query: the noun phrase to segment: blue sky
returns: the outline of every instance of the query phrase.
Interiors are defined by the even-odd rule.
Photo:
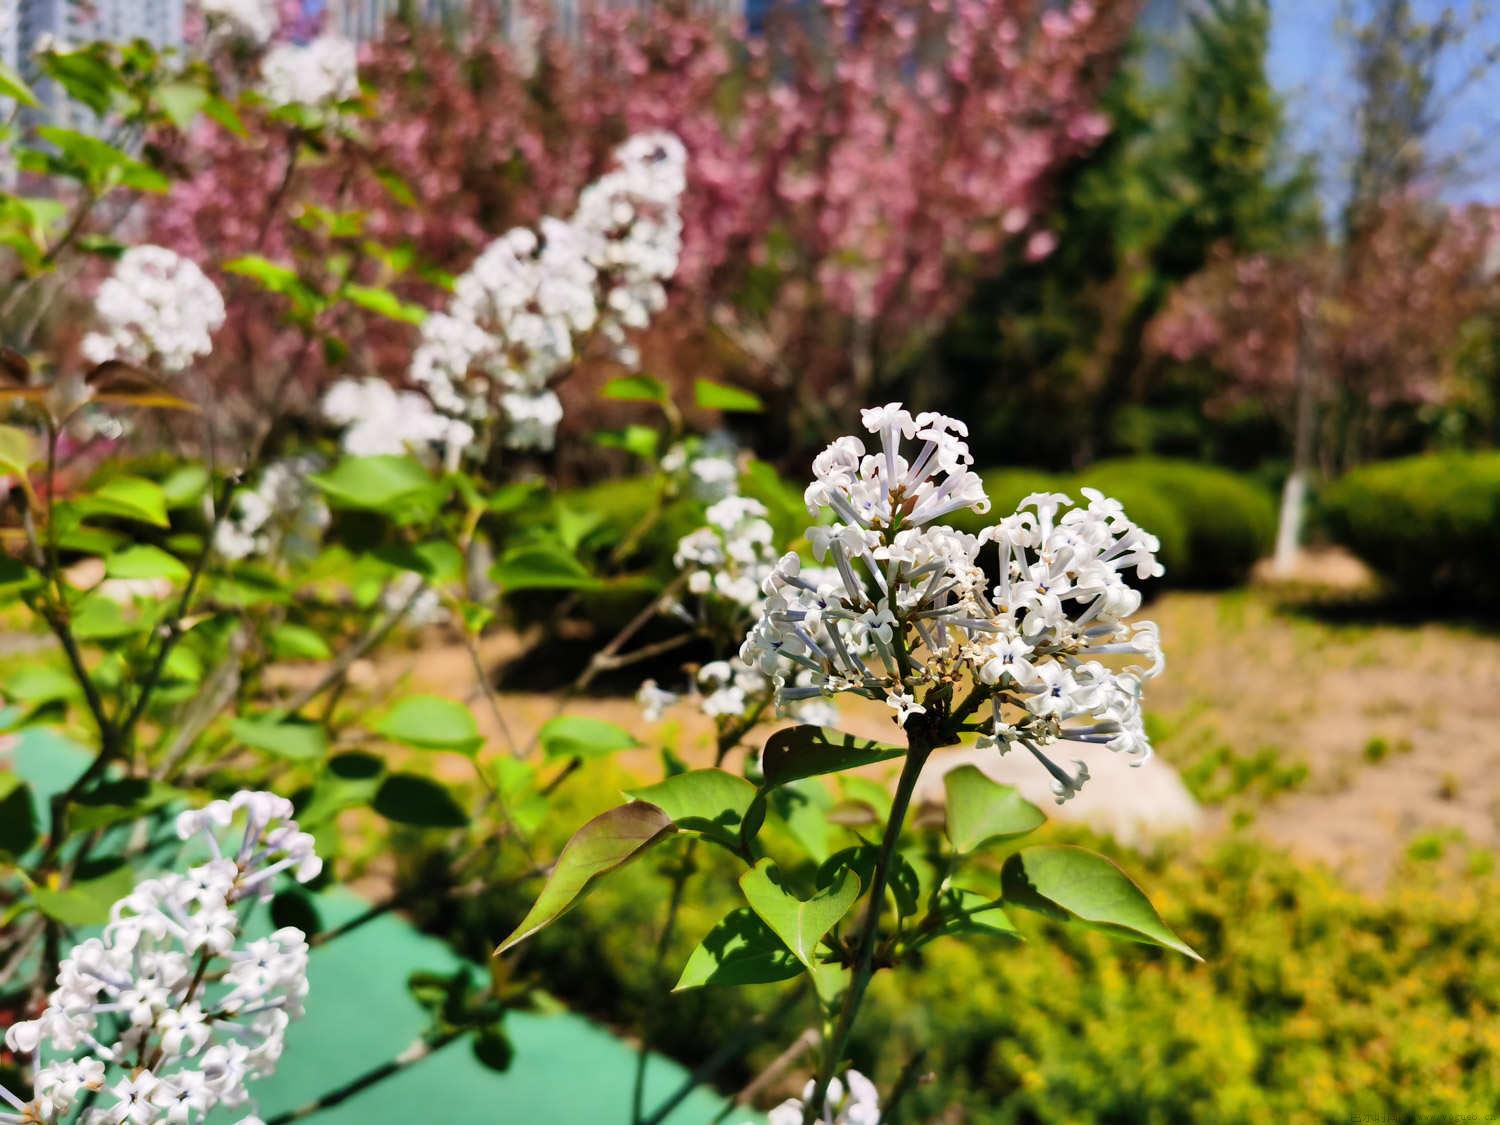
[[[1336,27],[1341,5],[1338,0],[1273,0],[1273,29],[1269,68],[1273,81],[1286,99],[1294,146],[1300,151],[1320,154],[1326,175],[1334,182],[1350,151],[1354,97],[1349,79],[1350,59]],[[1464,179],[1444,187],[1448,198],[1500,203],[1500,68],[1496,68],[1455,98],[1434,147],[1444,154],[1464,152],[1469,169]],[[1453,61],[1439,77],[1439,90],[1452,91],[1488,48],[1500,43],[1500,11],[1492,4],[1488,13],[1482,15],[1464,43],[1454,48]],[[1419,16],[1433,19],[1446,5],[1439,0],[1414,0]],[[1469,3],[1456,1],[1451,6],[1465,12]]]

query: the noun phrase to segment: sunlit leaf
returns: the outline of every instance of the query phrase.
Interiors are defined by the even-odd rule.
[[[412,695],[403,698],[372,727],[376,732],[388,740],[423,749],[449,750],[467,754],[476,750],[484,743],[475,719],[469,708],[455,701],[431,695]]]
[[[1014,787],[995,782],[974,765],[963,765],[945,774],[947,830],[950,840],[959,854],[966,854],[985,843],[1010,840],[1027,834],[1044,824],[1046,819],[1042,811],[1022,797]]]
[[[860,879],[852,870],[842,870],[833,884],[818,891],[808,899],[802,899],[785,886],[785,877],[771,860],[761,860],[755,867],[741,876],[739,882],[748,904],[786,945],[795,957],[806,966],[811,967],[818,963],[818,947],[823,938],[848,912],[860,895]]]
[[[1058,920],[1082,922],[1088,928],[1171,949],[1198,961],[1202,959],[1190,947],[1179,939],[1163,921],[1144,893],[1111,860],[1083,848],[1071,846],[1040,846],[1023,849],[1008,858],[1002,870],[1003,902],[1037,911]]]
[[[502,954],[557,919],[568,910],[604,876],[636,858],[651,846],[674,831],[672,820],[660,809],[641,800],[604,812],[580,828],[563,848],[541,894],[520,924],[496,949],[496,955]]]
[[[761,412],[765,408],[759,397],[748,391],[699,378],[694,382],[694,394],[697,405],[703,408],[731,412]]]
[[[593,759],[638,746],[638,742],[629,731],[613,723],[584,716],[562,715],[547,721],[539,731],[538,737],[547,758],[572,758]]]

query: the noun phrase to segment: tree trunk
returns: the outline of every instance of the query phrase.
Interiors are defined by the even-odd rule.
[[[1299,312],[1295,407],[1292,466],[1282,492],[1277,535],[1272,563],[1272,572],[1283,576],[1291,571],[1301,545],[1307,485],[1312,468],[1316,422],[1316,409],[1314,379],[1310,366],[1306,316]]]

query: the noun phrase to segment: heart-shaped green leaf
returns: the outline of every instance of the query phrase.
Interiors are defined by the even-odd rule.
[[[502,954],[557,919],[574,905],[603,876],[621,867],[675,830],[672,821],[664,811],[644,801],[635,801],[603,813],[581,827],[563,848],[540,895],[520,924],[496,949],[496,955]]]
[[[720,769],[700,769],[672,776],[656,784],[627,792],[629,797],[650,802],[663,810],[680,829],[697,832],[733,850],[738,848],[741,822],[756,793],[755,787],[743,779]]]
[[[973,765],[962,765],[943,776],[947,799],[947,834],[959,854],[966,854],[985,843],[1014,839],[1029,833],[1044,823],[1046,818],[1040,809],[1024,799],[1015,788],[994,781]]]
[[[839,872],[836,880],[806,900],[801,899],[786,887],[783,875],[771,860],[763,860],[739,878],[739,883],[748,903],[805,966],[811,968],[818,963],[817,948],[822,939],[848,912],[859,896],[861,888],[859,876],[848,869]]]
[[[761,764],[766,787],[770,788],[803,778],[836,772],[900,757],[906,752],[903,748],[856,737],[846,733],[804,724],[775,732],[770,736],[763,751]]]
[[[1163,921],[1144,893],[1111,860],[1076,846],[1038,846],[1021,850],[1008,858],[1002,870],[1003,901],[1065,921],[1076,921],[1103,932],[1171,949],[1198,961],[1202,959],[1193,949],[1179,939]]]
[[[691,953],[674,990],[679,991],[709,985],[737,986],[778,982],[792,978],[803,972],[803,967],[765,922],[750,907],[740,907],[733,910],[718,922]]]

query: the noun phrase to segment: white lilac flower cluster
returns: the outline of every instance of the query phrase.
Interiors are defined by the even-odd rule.
[[[213,548],[224,558],[235,561],[277,553],[299,557],[310,556],[330,521],[329,508],[307,478],[324,467],[322,459],[312,453],[285,458],[267,465],[254,488],[241,489],[233,495],[229,512],[216,529]]]
[[[765,506],[755,499],[738,495],[738,471],[736,467],[730,493],[711,505],[705,513],[707,524],[680,539],[673,559],[693,603],[692,609],[680,602],[668,607],[673,614],[709,636],[724,625],[731,635],[738,635],[763,612],[765,597],[762,587],[775,569],[774,533]],[[770,699],[774,682],[761,670],[736,657],[707,663],[696,671],[693,696],[700,710],[711,718],[738,719],[761,709]],[[661,688],[655,680],[646,680],[637,693],[637,701],[649,721],[657,721],[681,696]],[[784,710],[803,722],[824,725],[837,721],[837,710],[825,700],[809,698]]]
[[[358,96],[359,84],[356,47],[352,42],[336,36],[323,35],[305,44],[288,42],[278,43],[267,52],[261,63],[261,93],[273,107],[297,105],[312,108],[327,108]]]
[[[1127,622],[1142,599],[1123,577],[1130,570],[1141,580],[1161,574],[1155,539],[1127,519],[1119,503],[1085,488],[1086,506],[1073,507],[1068,495],[1039,492],[1024,499],[1018,511],[974,536],[934,522],[962,508],[984,513],[990,507],[957,420],[892,404],[863,412],[864,428],[880,440],[872,453],[857,436],[839,438],[817,457],[805,501],[815,515],[831,509],[836,522],[807,529],[815,557],[832,562],[834,577],[806,571],[796,553],[782,557],[765,583],[766,601],[741,650],[741,660],[775,680],[780,700],[793,701],[848,692],[887,701],[901,724],[924,711],[930,692],[954,699],[965,680],[971,687],[967,710],[982,725],[983,743],[1006,751],[1018,745],[1037,757],[1050,774],[1059,803],[1074,795],[1089,775],[1082,761],[1071,774],[1048,758],[1046,748],[1061,741],[1101,744],[1142,761],[1151,751],[1141,722],[1141,682],[1161,671],[1162,655],[1154,624]],[[999,580],[992,586],[981,565],[981,553],[994,545]],[[1144,657],[1121,668],[1109,668],[1100,658]],[[902,444],[917,441],[909,460]]]
[[[674,444],[661,458],[660,469],[675,479],[682,490],[695,499],[710,504],[738,493],[739,481],[738,447],[731,436],[721,432],[704,439],[691,438]]]
[[[551,385],[575,362],[591,334],[597,333],[613,344],[616,358],[633,366],[638,360],[629,344],[629,331],[643,328],[666,301],[664,283],[676,272],[681,240],[680,198],[685,184],[686,153],[679,140],[667,133],[636,136],[615,150],[614,169],[584,189],[572,220],[544,217],[535,228],[514,228],[492,242],[457,281],[448,311],[427,317],[409,375],[442,413],[477,423],[503,418],[502,440],[509,449],[551,449],[563,408]]]
[[[279,25],[277,0],[200,0],[199,8],[208,26],[209,35],[216,38],[241,41],[253,47],[263,47],[275,34]]]
[[[224,323],[226,312],[222,295],[196,264],[163,247],[148,244],[133,247],[123,252],[110,277],[102,283],[94,299],[95,329],[84,337],[81,347],[85,358],[96,364],[117,360],[174,374],[186,369],[196,358],[212,353],[212,333]]]
[[[275,1071],[288,1024],[301,1016],[307,989],[307,945],[302,931],[284,927],[261,939],[244,938],[244,906],[270,898],[276,875],[284,872],[305,883],[322,870],[310,836],[297,828],[289,801],[270,793],[244,791],[178,817],[179,837],[204,843],[212,858],[187,872],[144,880],[114,906],[101,936],[84,940],[61,961],[55,987],[40,1017],[11,1025],[4,1039],[9,1049],[34,1061],[33,1092],[29,1102],[0,1086],[0,1097],[14,1112],[0,1111],[0,1122],[48,1125],[72,1119],[84,1125],[160,1122],[195,1125],[217,1107],[239,1109],[251,1100],[245,1084]],[[219,838],[238,818],[245,825],[238,842],[226,847]]]
[[[827,1090],[822,1114],[816,1119],[826,1125],[879,1125],[881,1117],[877,1090],[873,1083],[859,1071],[850,1068],[842,1081],[836,1077],[831,1079]],[[767,1118],[769,1125],[802,1125],[807,1101],[814,1096],[816,1082],[808,1081],[801,1099],[787,1099],[770,1111]]]
[[[475,438],[473,428],[465,421],[437,412],[427,398],[417,392],[397,390],[378,377],[338,380],[325,392],[321,408],[327,421],[342,428],[341,447],[348,453],[361,456],[396,455],[411,452],[421,455],[434,450],[445,467],[454,467]]]

